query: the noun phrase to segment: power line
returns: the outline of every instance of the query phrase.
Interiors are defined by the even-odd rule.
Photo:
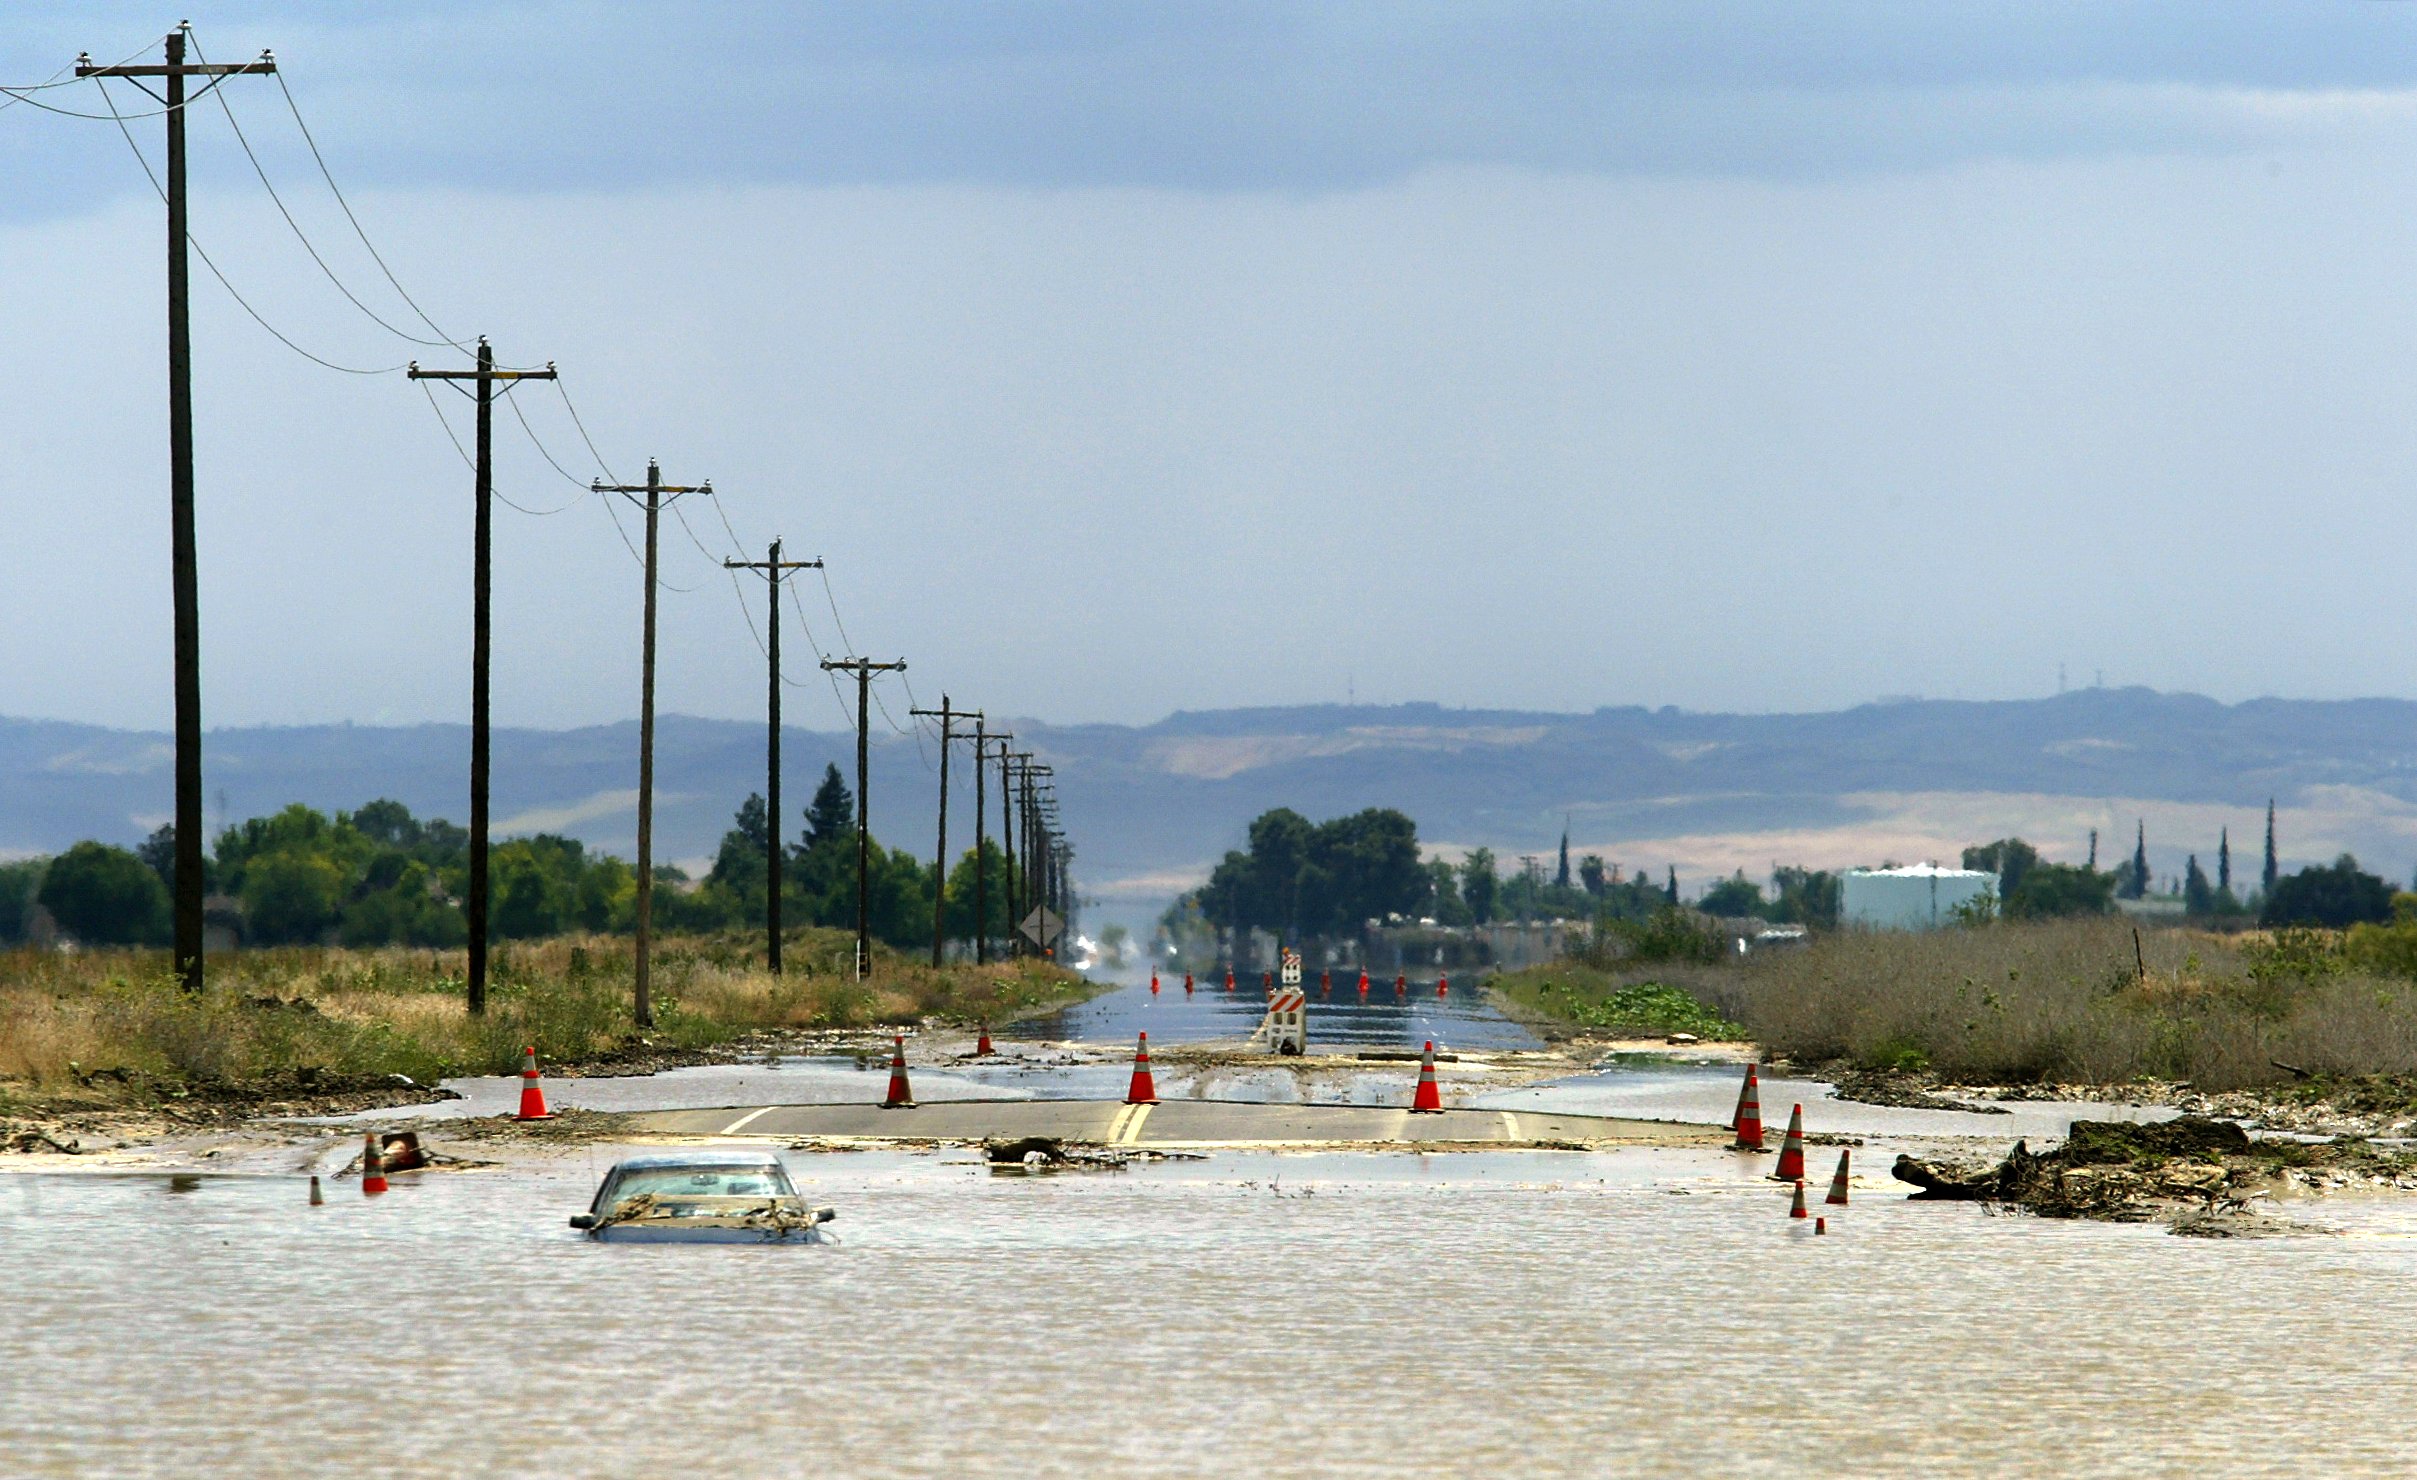
[[[216,95],[231,129],[265,190],[298,241],[323,274],[349,302],[380,327],[411,343],[429,347],[460,347],[449,339],[430,339],[412,334],[395,326],[366,305],[338,276],[306,234],[274,186],[236,118],[226,95],[222,91]],[[196,38],[193,42],[194,54],[206,63]]]
[[[427,315],[402,285],[368,237],[331,173],[281,73],[275,74],[298,129],[330,190],[361,242],[390,284],[425,325],[455,348],[467,350],[468,344],[450,336]]]
[[[328,369],[352,375],[370,376],[400,373],[407,365],[367,368],[343,365],[310,351],[276,328],[239,292],[188,229],[183,238],[220,284],[252,320],[292,351]],[[116,123],[130,150],[135,156],[156,194],[166,203],[168,193],[126,125],[131,118],[159,115],[124,115],[119,113],[104,83],[96,76],[92,80],[111,110],[109,118]]]

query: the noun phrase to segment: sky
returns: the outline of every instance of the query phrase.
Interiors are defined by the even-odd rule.
[[[817,653],[908,659],[888,710],[938,700],[1056,721],[1148,722],[1172,710],[1353,700],[1572,710],[1624,703],[1751,711],[1835,708],[1883,696],[2022,697],[2098,680],[2243,698],[2417,695],[2417,647],[2402,640],[2417,410],[2417,12],[2397,5],[1482,4],[196,5],[193,34],[213,61],[274,52],[293,101],[381,265],[338,207],[274,79],[239,77],[223,89],[274,199],[213,99],[192,108],[193,237],[262,319],[342,374],[273,339],[196,260],[193,316],[205,710],[212,725],[458,720],[468,709],[471,508],[466,403],[398,369],[467,363],[445,340],[490,335],[504,363],[558,365],[496,419],[497,512],[497,721],[572,726],[636,713],[640,527],[581,488],[593,476],[714,484],[663,520],[660,708],[730,718],[762,713],[764,591],[719,569],[732,553],[826,559],[782,611],[793,723],[847,724]],[[0,442],[11,516],[0,540],[0,712],[159,728],[170,718],[162,207],[90,82],[0,108]],[[40,83],[74,61],[154,54],[168,10],[19,0],[0,14],[0,83]],[[161,120],[127,124],[156,164]]]

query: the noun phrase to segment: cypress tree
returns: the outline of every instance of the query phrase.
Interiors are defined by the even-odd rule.
[[[1563,890],[1571,887],[1571,871],[1568,830],[1565,822],[1565,828],[1560,840],[1556,885]]]
[[[2097,865],[2099,833],[2094,827],[2089,833],[2089,845],[2087,865],[2088,870],[2095,873]]]
[[[2231,887],[2231,868],[2228,837],[2228,828],[2220,830],[2220,838],[2218,860],[2218,888],[2228,892]]]
[[[2267,812],[2262,883],[2262,892],[2271,896],[2279,877],[2279,870],[2276,846],[2275,815],[2274,801],[2271,797]]]
[[[2124,891],[2129,898],[2144,898],[2150,883],[2149,867],[2145,850],[2145,820],[2139,821],[2135,852],[2130,867],[2130,873]]]
[[[1675,873],[1675,868],[1673,864],[1669,868],[1667,888],[1667,902],[1674,907],[1679,904],[1679,891]]]

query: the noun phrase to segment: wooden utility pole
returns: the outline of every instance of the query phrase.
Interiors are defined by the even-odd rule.
[[[176,970],[186,991],[200,992],[204,979],[204,903],[202,739],[198,644],[198,586],[195,525],[189,305],[185,109],[185,78],[212,78],[204,93],[233,75],[274,73],[276,66],[269,52],[247,64],[186,64],[186,24],[166,35],[163,65],[94,66],[88,53],[78,57],[77,77],[162,78],[163,92],[150,94],[165,106],[166,160],[168,359],[175,752],[174,799],[173,945]]]
[[[956,711],[951,708],[949,698],[944,692],[939,710],[910,709],[910,715],[939,718],[941,722],[939,803],[936,857],[934,910],[935,914],[932,964],[936,968],[943,964],[947,877],[947,815],[951,741],[961,737],[952,734],[952,720],[969,717],[981,720],[981,711]]]
[[[490,343],[481,335],[476,346],[476,369],[465,371],[422,370],[414,360],[406,369],[409,380],[475,381],[476,422],[474,476],[474,578],[471,790],[468,849],[469,861],[466,908],[469,964],[466,1000],[469,1012],[482,1015],[485,1009],[488,947],[487,933],[489,890],[488,869],[492,475],[492,407],[495,382],[557,378],[551,362],[543,370],[498,370]]]
[[[1003,860],[1002,894],[1005,920],[1005,951],[1010,959],[1022,954],[1018,942],[1017,869],[1012,818],[1014,787],[1011,772],[1015,761],[1029,753],[1013,752],[1003,742],[999,751],[1001,802],[1001,836]]]
[[[985,769],[989,756],[987,745],[991,739],[999,740],[1002,754],[1013,735],[1006,732],[987,732],[984,721],[977,717],[974,760],[976,841],[975,856],[975,947],[977,964],[986,964],[988,960],[986,854],[986,826]]]
[[[767,824],[767,969],[774,976],[782,975],[782,942],[780,778],[781,690],[783,681],[779,659],[779,591],[788,571],[822,567],[822,561],[784,561],[781,557],[782,542],[776,538],[769,546],[766,562],[723,561],[725,568],[761,571],[767,581],[768,597],[767,659],[768,663]]]
[[[874,672],[905,671],[905,660],[883,663],[860,658],[821,661],[824,671],[840,670],[855,673],[859,690],[857,710],[857,921],[855,955],[855,980],[862,981],[870,975],[869,926],[869,728],[870,681]]]
[[[634,1022],[639,1027],[653,1026],[650,974],[653,873],[651,834],[658,572],[658,511],[688,493],[712,494],[710,480],[695,486],[663,485],[658,463],[650,457],[645,485],[612,485],[591,481],[592,492],[621,494],[643,507],[645,519],[645,579],[643,604],[641,710],[637,828],[636,931],[634,959]]]

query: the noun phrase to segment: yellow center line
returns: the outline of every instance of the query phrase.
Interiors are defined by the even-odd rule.
[[[1500,1113],[1505,1139],[1514,1142],[1522,1139],[1517,1118],[1512,1112],[1504,1111]]]
[[[1137,1107],[1127,1105],[1119,1108],[1112,1118],[1103,1139],[1105,1143],[1111,1145],[1118,1144],[1127,1121]]]
[[[735,1135],[752,1122],[776,1107],[766,1106],[754,1110],[734,1121],[722,1130],[719,1135]]]
[[[1133,1112],[1124,1127],[1120,1144],[1134,1145],[1139,1143],[1143,1126],[1155,1106],[1147,1104],[1131,1107]]]

